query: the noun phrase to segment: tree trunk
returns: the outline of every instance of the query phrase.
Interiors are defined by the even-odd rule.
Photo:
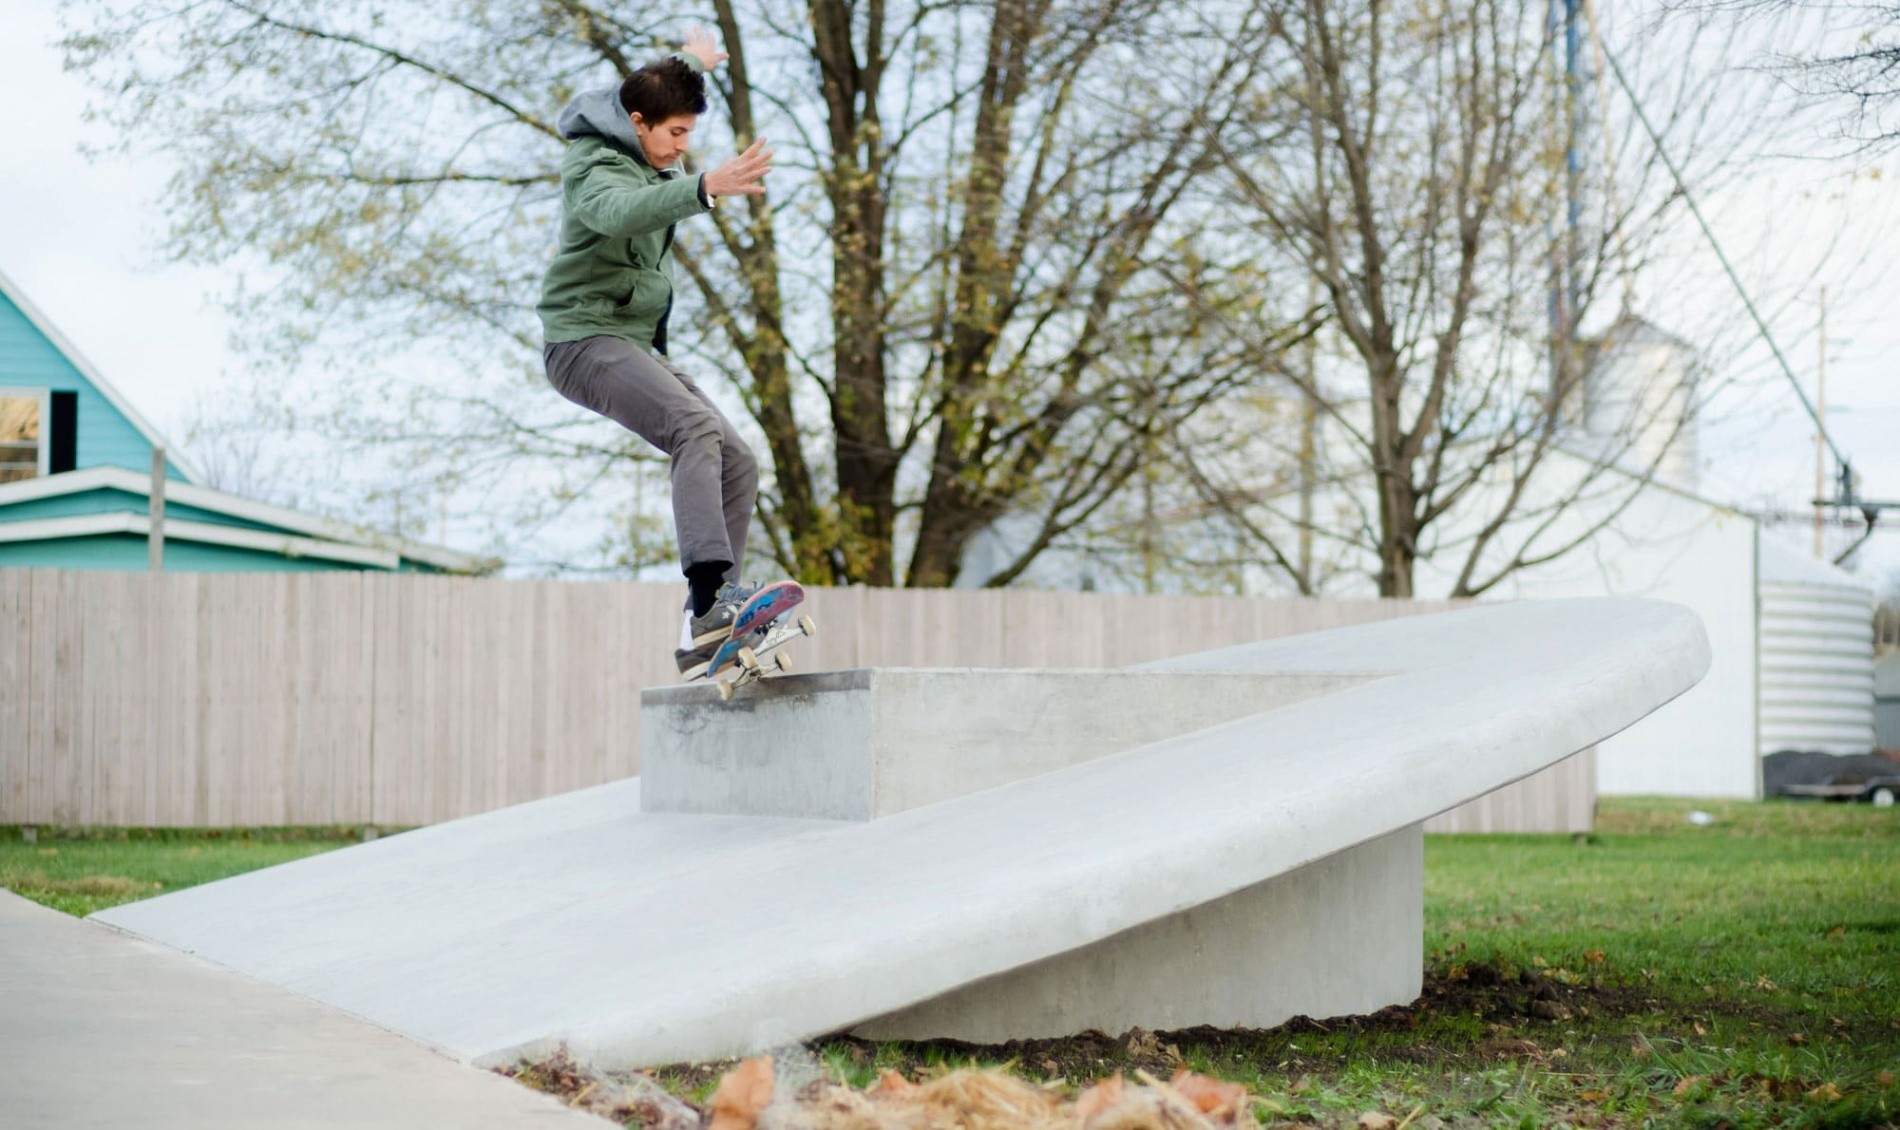
[[[869,2],[862,63],[851,38],[856,5],[839,0],[810,0],[814,52],[826,104],[832,163],[823,183],[831,205],[832,301],[834,379],[831,401],[837,486],[838,538],[844,580],[881,586],[894,584],[895,487],[899,454],[893,445],[888,421],[886,351],[884,144],[877,100],[884,67],[883,0]]]

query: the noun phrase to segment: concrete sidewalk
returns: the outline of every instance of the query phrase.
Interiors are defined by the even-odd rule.
[[[308,999],[160,946],[54,911],[0,889],[0,1125],[13,1130],[68,1128],[344,1127],[571,1128],[603,1127],[609,1123]]]

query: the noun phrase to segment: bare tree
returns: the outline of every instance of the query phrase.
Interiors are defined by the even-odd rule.
[[[1454,597],[1484,593],[1506,577],[1575,549],[1614,521],[1657,472],[1707,387],[1707,373],[1690,364],[1640,390],[1586,405],[1593,337],[1615,346],[1637,321],[1611,322],[1617,296],[1657,250],[1681,196],[1653,148],[1624,141],[1621,157],[1587,163],[1585,65],[1564,66],[1549,6],[1524,0],[1482,0],[1456,5],[1392,4],[1370,0],[1307,0],[1267,6],[1275,34],[1250,100],[1259,112],[1222,138],[1224,173],[1237,214],[1247,217],[1255,247],[1312,282],[1263,310],[1268,325],[1304,320],[1316,327],[1314,354],[1302,362],[1271,346],[1260,353],[1269,383],[1303,399],[1324,440],[1275,485],[1243,460],[1200,460],[1203,502],[1245,529],[1301,591],[1314,591],[1314,538],[1329,540],[1332,561],[1366,553],[1380,594],[1414,596],[1420,558],[1434,557]],[[1676,157],[1708,185],[1736,150],[1715,138],[1707,90],[1680,76],[1655,113],[1683,146]],[[1240,319],[1228,326],[1243,341],[1257,332]],[[1589,415],[1598,426],[1587,440],[1578,422]],[[1613,407],[1623,418],[1602,427]]]
[[[1900,4],[1882,0],[1701,0],[1687,6],[1709,13],[1764,20],[1776,29],[1780,44],[1799,43],[1799,48],[1782,47],[1767,53],[1767,64],[1787,81],[1798,94],[1811,103],[1842,107],[1841,135],[1871,151],[1885,151],[1900,143],[1900,121],[1894,114],[1900,107]]]
[[[1218,143],[1257,64],[1245,35],[1183,43],[1173,8],[1150,0],[997,0],[993,3],[808,0],[801,5],[715,0],[712,14],[732,59],[717,81],[732,144],[769,134],[782,157],[769,191],[678,240],[685,279],[675,337],[696,362],[725,372],[763,437],[773,473],[760,507],[769,551],[803,580],[938,585],[955,582],[968,539],[1005,513],[1034,513],[1041,548],[1090,517],[1134,475],[1146,437],[1172,429],[1231,387],[1241,369],[1231,347],[1194,345],[1198,314],[1161,298],[1160,277],[1196,279],[1204,268],[1185,252],[1207,215],[1183,203],[1218,164]],[[558,215],[556,110],[579,88],[614,81],[660,51],[657,27],[587,0],[492,3],[103,0],[80,7],[68,59],[111,93],[98,109],[131,143],[161,146],[178,158],[169,249],[179,258],[248,264],[247,344],[275,368],[316,356],[335,373],[328,434],[386,453],[407,480],[457,489],[470,511],[502,514],[504,531],[542,527],[584,487],[627,489],[637,444],[569,411],[537,384],[538,335],[528,314]],[[1179,337],[1184,348],[1143,352],[1140,341]]]

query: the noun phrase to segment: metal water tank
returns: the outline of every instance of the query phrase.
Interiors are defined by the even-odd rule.
[[[1874,748],[1873,640],[1873,590],[1856,577],[1764,535],[1758,541],[1759,656],[1758,741],[1761,755],[1787,750],[1863,755]]]

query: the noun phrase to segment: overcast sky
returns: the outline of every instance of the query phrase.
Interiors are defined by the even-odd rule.
[[[243,364],[226,346],[229,324],[216,299],[231,289],[231,275],[217,268],[186,268],[163,263],[156,246],[165,221],[158,200],[169,170],[157,159],[84,159],[79,145],[112,140],[81,117],[94,92],[61,66],[56,0],[6,0],[6,19],[0,23],[0,104],[8,108],[0,129],[0,272],[4,272],[161,431],[180,437],[200,400],[242,380]],[[1801,242],[1838,226],[1876,259],[1900,263],[1900,235],[1891,204],[1900,180],[1900,162],[1873,167],[1809,160],[1777,166],[1721,201],[1704,202],[1732,257],[1747,263],[1800,263]],[[1830,430],[1862,471],[1865,496],[1900,501],[1900,320],[1894,313],[1894,276],[1875,278],[1866,271],[1830,286]],[[1813,433],[1787,388],[1766,386],[1740,404],[1705,442],[1705,493],[1739,504],[1802,507],[1812,494]],[[1777,319],[1777,335],[1800,376],[1811,383],[1816,353],[1812,299],[1790,303]],[[1874,580],[1900,574],[1900,511],[1890,533],[1876,534],[1864,567]],[[1777,221],[1794,206],[1807,220],[1797,226]],[[1804,547],[1812,537],[1803,527],[1783,533]],[[1667,308],[1641,311],[1667,327]]]

